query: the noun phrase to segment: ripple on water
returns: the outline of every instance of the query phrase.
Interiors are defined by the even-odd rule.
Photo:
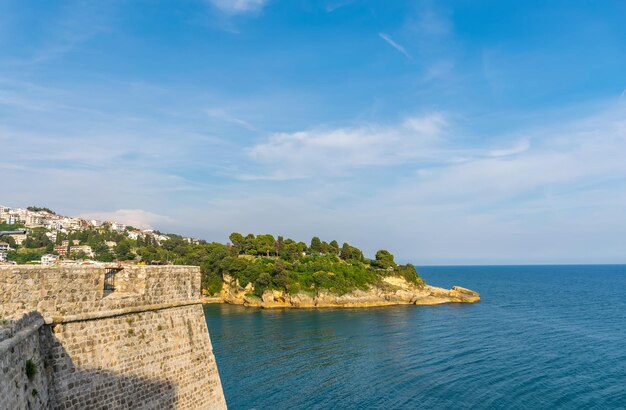
[[[461,285],[481,291],[482,301],[474,305],[406,306],[367,309],[291,310],[261,310],[225,305],[206,305],[205,312],[229,409],[309,409],[520,408],[624,408],[626,401],[626,300],[620,290],[626,288],[626,266],[524,266],[520,267],[424,267],[419,270],[429,282],[439,286]]]

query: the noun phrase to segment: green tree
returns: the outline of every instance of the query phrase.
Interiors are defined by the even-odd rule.
[[[254,255],[256,251],[256,242],[255,237],[253,234],[249,234],[244,238],[243,253],[245,254]]]
[[[243,252],[245,247],[245,239],[242,234],[234,232],[229,236],[230,241],[233,245],[233,246],[237,248],[237,252],[238,254]]]
[[[340,250],[338,243],[336,240],[332,240],[329,245],[329,252],[334,254],[337,255],[339,254]]]
[[[8,244],[10,247],[14,248],[16,247],[16,243],[14,238],[11,236],[8,235],[0,237],[0,242],[4,242]]]
[[[254,293],[259,296],[263,296],[262,295],[267,288],[271,285],[272,281],[270,274],[266,272],[262,272],[258,277],[254,283],[254,289],[255,287]]]
[[[27,234],[27,238],[24,240],[23,245],[26,248],[40,248],[45,247],[51,242],[47,235],[46,236],[47,230],[44,228],[34,228]]]
[[[321,253],[322,251],[322,244],[320,238],[316,236],[312,238],[309,250],[313,253]]]
[[[135,255],[132,251],[131,248],[130,244],[127,240],[123,240],[119,242],[118,242],[116,246],[115,247],[115,254],[118,260],[130,260],[134,259]]]
[[[357,248],[351,246],[347,243],[344,243],[341,249],[340,254],[341,259],[348,260],[354,260],[363,261],[364,258],[362,252]]]
[[[394,260],[394,256],[390,252],[386,250],[377,251],[375,256],[375,260],[372,264],[376,267],[383,269],[396,268],[396,264]]]
[[[275,242],[274,238],[270,233],[265,235],[257,235],[255,242],[255,248],[256,254],[270,256],[270,252],[274,252]]]

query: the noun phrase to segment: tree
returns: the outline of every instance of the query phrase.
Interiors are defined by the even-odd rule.
[[[115,253],[118,259],[121,260],[130,260],[134,259],[135,255],[131,250],[131,247],[128,241],[125,240],[118,242],[115,248]]]
[[[261,272],[254,284],[254,288],[255,286],[254,292],[256,295],[261,296],[267,288],[271,285],[272,281],[270,274],[266,272]]]
[[[242,234],[234,232],[229,236],[230,242],[231,240],[232,245],[237,248],[237,252],[238,254],[243,252],[244,251],[245,239]]]
[[[319,237],[313,237],[311,241],[310,250],[313,253],[321,253],[322,251],[322,245],[321,241]]]
[[[330,245],[326,242],[324,240],[321,244],[321,251],[319,251],[323,254],[331,253],[330,250]]]
[[[253,234],[249,234],[245,237],[243,249],[243,253],[246,254],[253,255],[255,252],[256,242],[255,237]]]
[[[307,252],[308,248],[306,244],[303,242],[298,242],[297,245],[298,251],[300,255],[301,255],[306,252]]]
[[[42,207],[30,206],[26,209],[32,212],[40,212],[42,211],[47,212],[51,214],[55,214],[55,212],[50,209],[46,207]]]
[[[332,240],[329,245],[329,251],[334,254],[338,255],[340,251],[338,243],[336,240]]]
[[[274,250],[275,245],[275,241],[274,237],[270,234],[264,235],[257,235],[255,242],[255,246],[256,254],[260,255],[264,254],[269,257],[271,252]]]
[[[341,259],[348,260],[354,260],[363,261],[364,257],[363,258],[363,253],[358,248],[350,246],[348,243],[344,243],[341,250],[340,255]]]
[[[283,288],[286,286],[288,279],[288,272],[285,264],[282,260],[278,260],[274,265],[272,269],[272,281],[273,285],[279,288]]]
[[[1,237],[0,240],[3,241],[9,245],[10,247],[15,248],[16,244],[15,239],[11,236],[8,235]]]
[[[40,248],[45,247],[51,242],[47,235],[46,236],[47,230],[44,228],[36,228],[29,232],[26,239],[24,240],[23,245],[26,248]]]
[[[376,252],[375,259],[372,264],[374,266],[382,269],[395,268],[397,266],[394,260],[394,256],[390,252],[386,250],[380,250]]]
[[[279,255],[281,259],[288,261],[293,261],[297,259],[301,254],[298,247],[297,243],[290,239],[288,239],[283,242]]]
[[[278,236],[276,241],[275,244],[275,253],[276,255],[280,255],[282,248],[284,240],[285,239],[281,236]]]

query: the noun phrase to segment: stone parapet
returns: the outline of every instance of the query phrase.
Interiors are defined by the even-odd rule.
[[[174,266],[143,267],[129,266],[111,276],[111,271],[101,267],[41,266],[7,266],[0,269],[0,409],[225,409],[226,405],[200,300],[200,270],[196,267]]]

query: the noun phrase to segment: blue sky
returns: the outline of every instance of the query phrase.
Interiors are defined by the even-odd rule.
[[[510,263],[626,263],[626,52],[626,3],[619,1],[508,1],[186,0],[182,1],[106,1],[96,2],[0,1],[0,203],[13,206],[44,205],[66,214],[119,219],[131,223],[224,242],[231,231],[281,234],[305,241],[314,235],[358,245],[369,254],[386,247],[401,259],[417,264]]]

